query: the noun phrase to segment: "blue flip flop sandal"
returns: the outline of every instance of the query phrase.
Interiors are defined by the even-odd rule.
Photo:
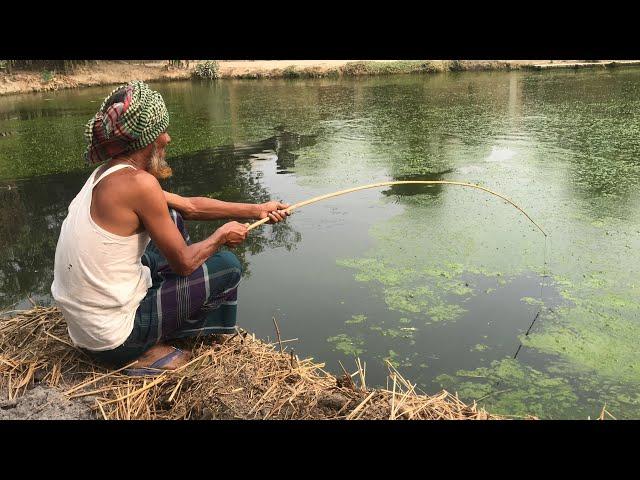
[[[125,369],[123,373],[130,376],[156,376],[168,370],[161,368],[168,364],[174,359],[185,352],[175,347],[171,347],[175,350],[174,351],[162,357],[149,366],[145,367]]]

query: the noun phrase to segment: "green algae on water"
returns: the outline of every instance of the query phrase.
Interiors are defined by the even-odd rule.
[[[352,338],[345,334],[340,334],[329,338],[326,340],[334,345],[334,349],[338,350],[342,352],[346,355],[352,356],[356,356],[360,355],[365,352],[364,347],[364,341],[359,338]]]
[[[500,414],[524,416],[533,415],[543,418],[566,418],[571,409],[579,401],[568,381],[560,377],[552,377],[531,367],[520,364],[517,360],[505,359],[492,362],[490,367],[481,367],[471,371],[459,370],[455,376],[443,374],[436,378],[443,388],[457,392],[461,399],[469,401],[477,400],[487,410]]]
[[[389,350],[387,356],[382,359],[386,361],[387,361],[393,366],[397,368],[401,365],[398,359],[398,354],[394,351],[393,350]]]
[[[365,282],[376,281],[384,285],[389,286],[399,285],[406,276],[414,272],[396,269],[374,259],[339,259],[336,263],[340,266],[356,269],[358,272],[355,277],[357,281]]]
[[[455,304],[440,303],[431,307],[427,309],[427,314],[431,320],[436,322],[453,321],[467,311],[467,310],[460,306]]]
[[[541,319],[545,327],[521,339],[524,345],[546,353],[558,355],[570,362],[569,367],[573,364],[573,369],[586,370],[618,380],[640,384],[640,355],[637,347],[640,343],[640,330],[637,323],[621,315],[617,312],[604,308],[597,298],[586,300],[579,300],[578,305],[571,307],[562,307],[553,313],[549,312]]]
[[[524,297],[519,300],[529,305],[542,306],[544,305],[544,300],[538,299],[531,297]]]
[[[359,315],[352,315],[351,319],[345,321],[346,324],[360,324],[364,322],[367,318],[367,316],[362,314],[357,314]]]
[[[477,344],[470,350],[475,351],[484,351],[488,349],[489,348],[487,345],[481,344]]]

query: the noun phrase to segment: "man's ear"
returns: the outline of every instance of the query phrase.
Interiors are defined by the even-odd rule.
[[[139,151],[142,153],[142,157],[146,159],[147,164],[147,167],[150,167],[150,164],[152,156],[156,147],[155,141],[154,141]]]

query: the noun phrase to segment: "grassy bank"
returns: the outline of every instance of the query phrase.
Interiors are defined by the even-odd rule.
[[[440,73],[452,71],[508,70],[520,67],[508,62],[498,61],[473,61],[421,60],[404,60],[400,61],[356,61],[348,62],[342,65],[329,67],[309,66],[308,67],[292,65],[282,69],[275,69],[263,74],[269,78],[311,78],[379,75],[402,74],[423,74]],[[261,72],[253,72],[238,76],[240,78],[260,78]]]
[[[287,340],[268,344],[241,330],[224,338],[205,337],[181,342],[180,347],[191,350],[193,358],[187,365],[154,378],[127,377],[119,371],[109,371],[92,363],[83,353],[72,346],[61,313],[54,307],[35,307],[0,320],[0,418],[46,418],[61,411],[73,412],[68,418],[135,419],[499,419],[474,405],[466,405],[455,396],[444,391],[432,396],[420,393],[389,364],[388,388],[367,388],[366,372],[358,360],[356,373],[335,377],[324,370],[324,364],[314,362],[311,358],[301,359],[289,349]],[[80,402],[89,413],[74,408],[74,402]],[[28,405],[21,405],[22,398]],[[37,403],[33,399],[44,399]]]
[[[427,74],[447,72],[531,69],[538,70],[557,68],[612,68],[623,65],[640,65],[639,61],[623,61],[529,60],[372,60],[362,61],[340,60],[320,61],[259,60],[255,61],[218,61],[218,74],[220,78],[255,79],[288,78],[335,78],[347,76],[402,74]],[[68,72],[44,71],[13,71],[8,74],[6,69],[0,69],[0,95],[117,84],[137,79],[145,81],[166,81],[190,79],[196,76],[196,70],[201,61],[185,62],[179,67],[166,61],[140,62],[121,61],[97,61],[85,66],[79,66]]]

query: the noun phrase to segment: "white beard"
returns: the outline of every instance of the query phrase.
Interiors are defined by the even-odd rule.
[[[164,151],[162,154],[158,153],[158,149],[154,143],[153,150],[151,156],[149,160],[149,173],[155,176],[158,180],[162,180],[168,178],[172,176],[172,170],[166,161]]]

